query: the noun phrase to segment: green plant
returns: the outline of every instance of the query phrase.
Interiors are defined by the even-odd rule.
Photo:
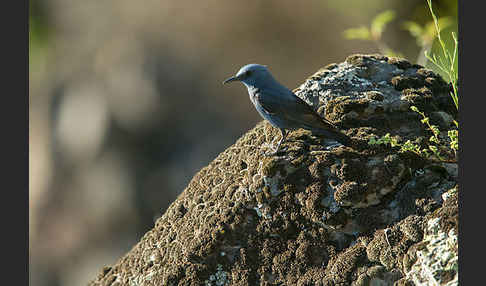
[[[374,17],[369,27],[365,26],[361,26],[356,28],[351,28],[347,29],[343,32],[343,36],[347,39],[358,39],[363,40],[370,41],[374,42],[377,46],[381,53],[392,56],[401,56],[400,54],[392,50],[382,39],[382,35],[384,30],[388,23],[394,20],[396,15],[393,10],[387,10],[380,13]]]
[[[437,35],[437,32],[434,21],[431,21],[422,26],[415,22],[411,21],[406,21],[402,23],[402,27],[408,31],[416,40],[418,46],[423,47],[430,48]],[[452,21],[451,17],[441,17],[438,21],[439,26],[443,29],[452,25]]]
[[[454,43],[454,49],[452,53],[447,49],[444,41],[441,36],[441,28],[438,20],[432,8],[431,0],[427,0],[427,3],[434,22],[434,26],[436,31],[436,36],[441,48],[440,50],[442,53],[437,55],[435,54],[429,54],[429,52],[425,51],[425,55],[429,61],[435,65],[439,69],[447,76],[451,84],[453,89],[450,93],[457,110],[458,108],[458,90],[457,88],[458,74],[456,66],[456,62],[458,59],[458,41],[456,35],[451,32]]]
[[[429,138],[425,148],[422,148],[420,140],[418,138],[413,141],[409,140],[403,143],[399,141],[397,137],[393,137],[388,133],[379,138],[375,137],[371,137],[368,142],[369,145],[389,145],[392,147],[400,147],[399,152],[412,152],[431,161],[454,163],[456,163],[455,159],[458,148],[458,130],[454,129],[448,130],[447,134],[450,141],[448,147],[447,145],[440,136],[440,131],[438,126],[431,124],[429,118],[415,106],[410,106],[411,110],[418,113],[422,117],[421,121],[432,134]],[[458,124],[455,120],[456,128]]]
[[[402,27],[410,33],[416,40],[417,44],[421,49],[416,60],[418,64],[425,66],[429,66],[427,59],[425,55],[425,52],[432,49],[434,41],[436,37],[437,33],[435,27],[434,20],[428,22],[422,26],[416,22],[410,21],[406,21],[402,23]],[[437,20],[439,25],[442,29],[452,26],[453,22],[452,17],[442,17]],[[436,69],[436,73],[441,71]]]

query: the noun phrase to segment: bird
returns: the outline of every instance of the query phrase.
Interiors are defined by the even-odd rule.
[[[311,131],[314,135],[320,135],[326,138],[334,140],[346,146],[351,146],[352,139],[343,133],[332,123],[318,115],[306,102],[297,96],[290,90],[278,82],[271,74],[267,66],[258,64],[248,64],[240,68],[241,69],[235,75],[224,80],[222,84],[238,81],[243,83],[247,88],[250,99],[254,105],[259,114],[273,126],[281,131],[281,138],[277,145],[276,149],[268,155],[273,155],[279,152],[281,145],[285,140],[289,131],[301,128]]]

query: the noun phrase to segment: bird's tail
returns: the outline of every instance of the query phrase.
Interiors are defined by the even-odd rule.
[[[317,135],[320,135],[326,138],[334,140],[346,146],[351,146],[352,144],[352,139],[343,133],[336,129],[311,128],[311,132]]]

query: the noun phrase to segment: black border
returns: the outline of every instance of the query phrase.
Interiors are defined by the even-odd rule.
[[[2,238],[5,252],[3,273],[5,273],[4,278],[10,278],[1,284],[10,285],[29,285],[29,167],[29,49],[29,0],[24,0],[3,2],[1,22],[2,32],[1,56],[2,86],[2,103],[3,111],[0,119],[3,123],[2,138],[2,161],[4,169],[2,173],[2,197],[4,204],[2,211],[3,221],[2,230]]]
[[[459,285],[481,285],[485,283],[482,274],[484,270],[482,245],[484,240],[483,236],[484,218],[486,217],[483,212],[484,208],[484,183],[474,179],[485,177],[483,162],[472,162],[473,158],[481,159],[485,144],[483,137],[486,122],[483,118],[485,114],[484,110],[485,106],[482,102],[484,91],[482,84],[485,80],[484,63],[483,57],[484,51],[482,42],[484,37],[484,9],[482,9],[481,2],[469,1],[458,1],[458,19],[459,31],[458,35],[459,45],[459,131],[459,255]]]

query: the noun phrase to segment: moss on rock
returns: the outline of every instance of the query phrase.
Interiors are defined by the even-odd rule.
[[[342,63],[329,65],[315,73],[296,89],[295,93],[360,144],[350,147],[329,145],[325,138],[319,138],[304,130],[292,131],[283,145],[285,151],[271,157],[262,154],[280,139],[280,132],[265,122],[259,123],[197,173],[169,209],[128,253],[112,266],[104,269],[91,285],[391,285],[395,282],[406,286],[412,279],[408,272],[417,267],[424,235],[427,231],[425,222],[439,217],[437,224],[444,233],[457,229],[457,196],[451,193],[445,201],[441,196],[452,188],[455,180],[448,172],[443,172],[416,157],[397,153],[393,149],[365,144],[370,137],[389,133],[409,139],[427,135],[416,114],[407,109],[410,104],[420,104],[428,112],[445,112],[440,117],[457,116],[447,109],[454,104],[444,99],[446,85],[437,75],[405,60],[375,55],[352,55]],[[454,268],[449,268],[441,276],[454,278]]]

